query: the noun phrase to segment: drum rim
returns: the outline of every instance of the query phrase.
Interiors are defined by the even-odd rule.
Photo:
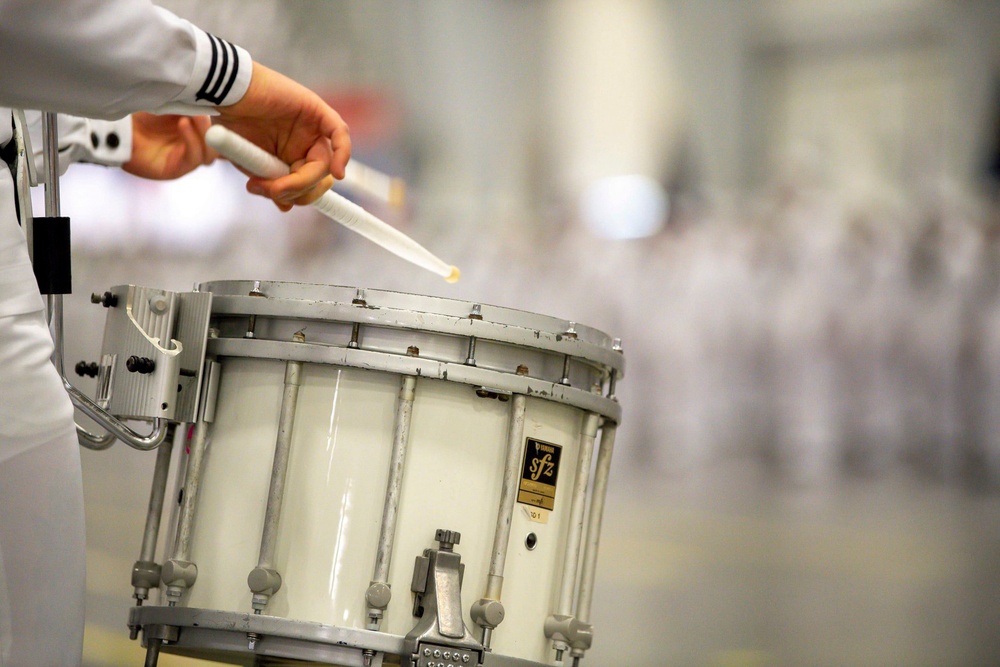
[[[158,632],[173,630],[179,631],[163,647],[168,652],[203,649],[226,650],[219,647],[221,643],[243,647],[242,653],[253,654],[247,647],[247,633],[253,633],[262,637],[270,636],[303,643],[305,649],[308,645],[347,650],[369,650],[402,656],[404,651],[404,636],[384,632],[328,625],[312,621],[301,621],[265,615],[197,608],[146,605],[131,607],[129,614],[129,627],[142,627],[144,636],[155,636]],[[488,652],[484,656],[483,667],[544,667],[544,663]],[[196,635],[183,630],[197,630]],[[297,658],[300,656],[279,656]]]
[[[597,393],[536,378],[450,362],[343,347],[300,342],[239,338],[211,338],[208,343],[208,353],[223,358],[247,358],[284,361],[296,361],[346,367],[376,372],[384,372],[459,383],[560,403],[598,414],[616,424],[621,422],[622,408],[616,399]]]
[[[275,295],[268,298],[287,301],[321,301],[350,305],[360,289],[369,308],[430,313],[448,317],[468,318],[474,306],[480,306],[482,310],[482,321],[503,326],[515,326],[527,329],[544,331],[555,336],[568,336],[610,350],[615,348],[615,338],[594,327],[575,321],[509,307],[448,297],[425,295],[376,288],[289,281],[225,280],[214,280],[197,284],[197,291],[212,292],[214,297],[246,297],[256,284],[266,296],[268,289],[278,288],[282,292],[298,290],[304,292],[302,296]],[[329,292],[338,298],[319,299],[305,294]]]

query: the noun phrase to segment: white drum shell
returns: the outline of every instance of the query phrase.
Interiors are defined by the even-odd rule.
[[[274,564],[283,584],[267,605],[266,615],[362,629],[367,624],[365,592],[371,580],[385,495],[400,374],[306,362],[302,374]],[[465,566],[462,600],[466,624],[475,631],[468,609],[484,594],[497,516],[511,403],[477,397],[473,386],[436,379],[417,378],[395,544],[389,578],[393,594],[381,630],[402,635],[413,627],[411,583],[415,557],[438,545],[432,540],[437,527],[461,532],[461,542],[456,548]],[[250,613],[251,609],[247,575],[257,564],[286,363],[279,360],[224,357],[215,417],[208,446],[191,544],[191,559],[198,567],[197,583],[181,598],[181,606]],[[570,495],[577,463],[584,410],[531,396],[526,401],[524,436],[563,446],[553,512],[544,512],[547,523],[530,520],[528,506],[516,504],[502,589],[506,618],[494,633],[492,647],[496,653],[544,663],[550,656],[542,625],[556,604],[569,521]],[[530,551],[525,540],[530,532],[538,538]]]

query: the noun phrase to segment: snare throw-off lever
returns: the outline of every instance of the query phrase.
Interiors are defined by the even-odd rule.
[[[460,532],[438,529],[434,539],[439,542],[439,549],[427,549],[416,559],[412,588],[416,595],[415,612],[420,612],[421,617],[417,624],[405,637],[401,667],[429,667],[440,664],[450,667],[475,667],[482,664],[485,648],[477,642],[464,623],[462,612],[461,587],[463,566],[460,555],[452,550],[460,540]]]

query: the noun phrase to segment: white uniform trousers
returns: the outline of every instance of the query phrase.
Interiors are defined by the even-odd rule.
[[[85,584],[85,534],[80,457],[70,401],[50,360],[53,345],[41,310],[30,313],[0,316],[0,667],[46,667],[79,666],[82,658]]]

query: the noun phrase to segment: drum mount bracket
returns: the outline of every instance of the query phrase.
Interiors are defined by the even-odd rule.
[[[138,419],[162,418],[176,422],[194,422],[197,416],[212,298],[210,293],[174,292],[131,285],[114,286],[102,296],[94,295],[93,302],[103,304],[108,310],[102,353],[98,368],[97,404],[113,415]]]
[[[434,539],[439,542],[439,549],[427,549],[416,560],[411,590],[416,594],[415,613],[421,618],[404,639],[401,667],[476,667],[483,663],[486,648],[473,637],[463,620],[461,595],[462,571],[461,556],[452,550],[460,539],[460,533],[438,529]]]

